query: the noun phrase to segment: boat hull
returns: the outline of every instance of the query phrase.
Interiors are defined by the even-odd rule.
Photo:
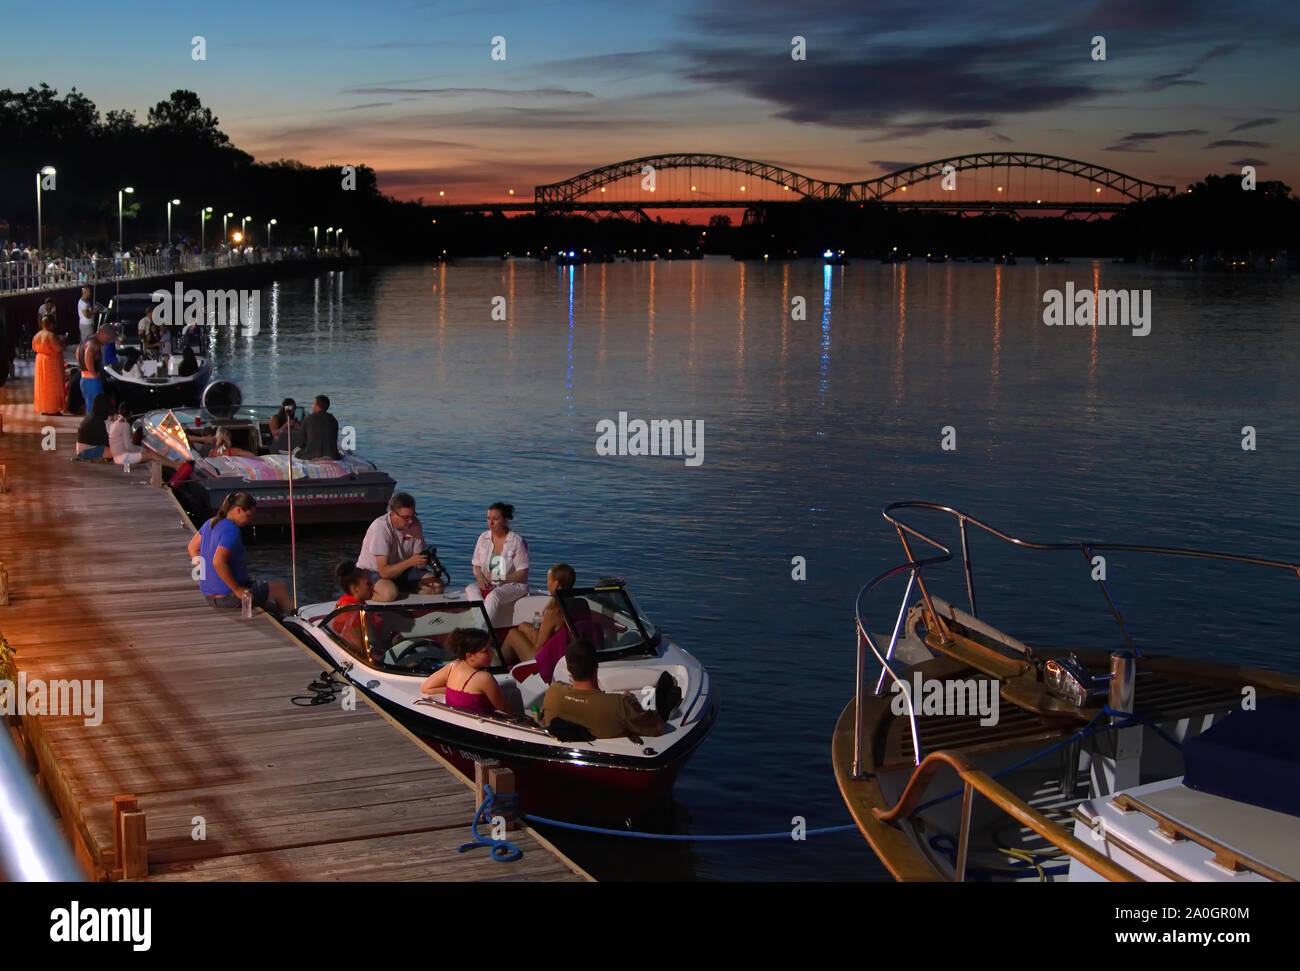
[[[118,404],[127,403],[135,413],[179,407],[198,405],[202,391],[211,377],[211,364],[206,359],[199,371],[182,381],[151,383],[147,380],[136,381],[116,376],[111,369],[104,369],[104,389]]]
[[[293,480],[293,523],[297,525],[368,523],[382,515],[395,487],[395,481],[384,472],[375,472],[338,479],[314,480]],[[290,519],[288,483],[283,481],[256,482],[234,477],[211,478],[200,476],[180,484],[176,490],[185,506],[201,518],[213,515],[227,495],[239,492],[249,493],[257,501],[257,522],[259,526],[289,525]]]

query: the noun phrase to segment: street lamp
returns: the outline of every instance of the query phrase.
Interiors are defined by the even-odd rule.
[[[233,212],[228,212],[223,215],[223,231],[222,235],[223,239],[223,243],[228,242],[229,238],[228,231],[228,219],[234,216]]]
[[[240,228],[241,237],[246,239],[246,223],[251,220],[252,216],[241,217]]]
[[[341,235],[343,230],[342,227],[337,227],[335,230],[335,243],[336,249],[341,247]]]
[[[313,250],[318,249],[318,226],[314,225],[312,228],[313,232]]]
[[[172,199],[167,204],[167,244],[169,248],[172,242],[172,221],[171,214],[172,206],[181,204],[181,200],[177,199]]]
[[[52,166],[46,164],[36,175],[38,229],[37,250],[38,258],[42,247],[42,176],[52,175],[56,175],[56,169]]]
[[[331,246],[331,238],[330,238],[334,231],[334,227],[327,227],[326,232],[327,237],[326,240],[326,245],[327,251]]]
[[[277,219],[271,218],[267,224],[267,248],[269,251],[272,247],[271,227],[277,223]]]
[[[118,190],[119,216],[119,235],[118,248],[125,253],[123,227],[123,201],[124,193],[129,194],[134,192],[133,187],[128,186]]]
[[[201,237],[200,254],[205,250],[205,233],[206,219],[213,210],[211,206],[202,208],[200,212],[201,218]]]

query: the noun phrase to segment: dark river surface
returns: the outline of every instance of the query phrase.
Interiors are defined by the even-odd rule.
[[[489,502],[513,502],[541,584],[550,562],[573,563],[581,582],[622,574],[652,619],[708,666],[722,706],[715,729],[677,782],[674,825],[679,832],[718,834],[785,830],[798,815],[812,828],[849,822],[830,768],[830,734],[854,686],[853,598],[868,578],[906,559],[880,509],[891,500],[922,499],[953,505],[1018,537],[1044,541],[1085,539],[1206,548],[1300,561],[1300,517],[1294,499],[1300,459],[1296,402],[1300,328],[1295,281],[1272,275],[1199,275],[1078,259],[1064,265],[743,263],[711,260],[578,266],[491,261],[350,271],[283,283],[263,293],[261,333],[213,332],[216,372],[239,383],[251,404],[328,393],[341,424],[355,427],[357,449],[415,495],[426,533],[461,584]],[[1106,563],[1111,588],[1141,648],[1298,671],[1297,579],[1290,572],[1116,553]],[[555,834],[556,842],[601,879],[886,879],[886,872],[856,832],[799,841],[677,844]],[[1018,551],[988,536],[971,538],[980,616],[1034,645],[1124,646],[1081,554]],[[1151,290],[1151,330],[1044,326],[1042,294],[1066,286]],[[598,455],[596,424],[619,415],[704,422],[704,459]],[[304,539],[297,558],[300,600],[334,599],[329,567],[359,549],[360,531]],[[250,558],[256,572],[289,577],[288,543],[257,541]],[[877,632],[891,626],[904,580],[867,599],[866,621]],[[931,589],[964,606],[960,565],[937,567]],[[943,539],[958,541],[951,523],[930,520]],[[806,580],[792,579],[794,557],[806,558]],[[793,298],[804,297],[807,319],[792,319]],[[493,320],[493,298],[505,297],[504,320]],[[1254,449],[1243,449],[1244,426],[1255,428]]]

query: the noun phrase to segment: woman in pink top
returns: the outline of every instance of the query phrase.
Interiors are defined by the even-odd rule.
[[[448,638],[447,645],[457,659],[451,663],[444,665],[425,679],[421,686],[422,694],[432,694],[445,687],[446,704],[454,708],[485,716],[492,716],[495,711],[511,711],[510,706],[496,680],[487,670],[492,664],[492,646],[487,632],[473,628],[462,628],[453,631]],[[518,716],[523,712],[513,712]]]

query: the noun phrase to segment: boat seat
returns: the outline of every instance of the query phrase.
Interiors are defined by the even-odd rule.
[[[519,662],[510,669],[510,673],[517,682],[522,684],[529,677],[537,672],[538,666],[536,660],[530,660]]]

